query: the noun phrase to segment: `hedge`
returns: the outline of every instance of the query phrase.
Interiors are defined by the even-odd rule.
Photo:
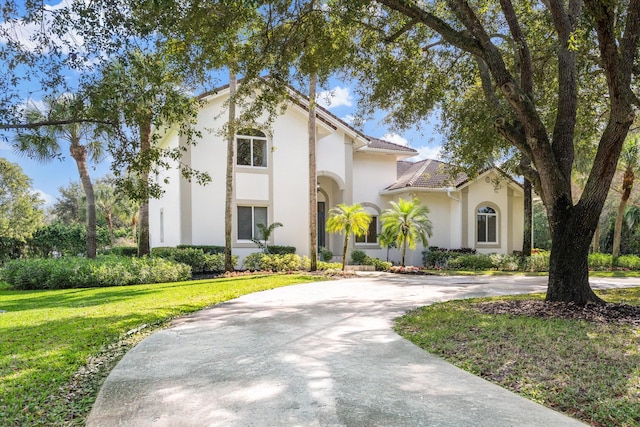
[[[213,254],[207,253],[200,247],[194,247],[184,246],[182,247],[158,247],[152,248],[151,253],[153,257],[163,258],[189,265],[192,269],[192,273],[213,272],[224,272],[224,253],[219,253]],[[232,259],[234,267],[238,264],[238,256],[233,256]]]
[[[32,290],[39,289],[60,289],[94,287],[121,286],[139,284],[169,282],[188,280],[191,276],[191,270],[189,266],[160,258],[142,258],[120,257],[109,255],[101,255],[94,259],[90,259],[79,257],[65,257],[57,259],[42,258],[14,260],[5,264],[1,272],[1,279],[9,283],[14,289]]]
[[[224,246],[208,245],[177,245],[176,248],[181,249],[201,249],[204,253],[213,255],[220,254],[224,254],[225,248]]]

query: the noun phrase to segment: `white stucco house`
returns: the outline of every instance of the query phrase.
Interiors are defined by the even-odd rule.
[[[505,179],[497,187],[493,181],[499,172],[489,169],[473,180],[463,175],[451,178],[447,174],[447,165],[436,160],[411,161],[418,153],[414,149],[364,135],[326,110],[318,107],[317,136],[318,245],[329,249],[337,256],[341,255],[343,236],[327,234],[324,228],[329,209],[339,203],[361,203],[373,218],[369,235],[354,242],[353,247],[364,250],[370,256],[386,259],[388,250],[379,246],[377,235],[381,228],[378,217],[393,199],[418,197],[429,209],[434,231],[428,245],[446,248],[474,248],[483,253],[507,253],[522,249],[523,223],[523,190],[516,181]],[[236,136],[234,187],[233,252],[241,258],[258,250],[251,240],[257,223],[281,222],[284,226],[274,230],[271,244],[294,246],[300,255],[308,255],[310,246],[309,237],[307,101],[292,91],[292,101],[268,129],[245,129]],[[175,167],[165,171],[157,177],[159,183],[168,178],[163,197],[150,202],[151,247],[185,244],[224,246],[224,233],[226,141],[217,131],[224,126],[228,88],[204,97],[205,104],[198,115],[197,126],[202,135],[197,145],[188,147],[182,161],[196,169],[210,173],[212,182],[205,186],[183,179]],[[175,147],[182,142],[176,129],[168,131],[159,142],[164,146]],[[406,265],[421,265],[423,247],[407,254]],[[399,261],[399,252],[391,249],[390,260]]]

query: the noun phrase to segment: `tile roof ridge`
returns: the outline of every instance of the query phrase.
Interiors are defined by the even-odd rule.
[[[418,170],[411,179],[409,179],[406,186],[413,186],[417,180],[421,177],[426,169],[431,163],[432,159],[425,159],[424,163]]]

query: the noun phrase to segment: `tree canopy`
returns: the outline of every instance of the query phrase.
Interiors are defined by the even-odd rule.
[[[44,202],[31,187],[31,181],[17,164],[12,163],[0,157],[0,237],[24,241],[29,238],[42,225],[44,214],[42,209]]]

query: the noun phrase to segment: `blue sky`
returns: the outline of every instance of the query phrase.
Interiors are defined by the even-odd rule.
[[[8,140],[0,140],[0,156],[20,165],[26,175],[31,178],[33,188],[40,193],[47,204],[51,204],[59,193],[58,189],[67,185],[71,182],[80,180],[75,163],[67,151],[63,152],[63,158],[44,163],[36,162],[23,155],[16,153],[11,146],[12,134],[6,133]],[[401,134],[390,132],[387,126],[382,122],[385,115],[381,114],[363,124],[363,131],[368,135],[415,148],[419,153],[419,158],[437,158],[440,145],[441,136],[435,132],[433,126],[423,126],[422,131],[410,130]],[[319,93],[318,98],[320,104],[342,119],[350,123],[355,115],[357,102],[349,85],[332,79],[330,89]],[[107,158],[98,164],[90,164],[90,173],[93,181],[109,173],[109,162]],[[49,8],[54,9],[65,7],[66,0],[49,2]],[[26,39],[31,31],[25,26],[21,36]],[[32,98],[28,101],[38,103],[39,99]],[[64,150],[68,149],[68,145],[63,143]],[[437,123],[432,119],[432,124]]]

